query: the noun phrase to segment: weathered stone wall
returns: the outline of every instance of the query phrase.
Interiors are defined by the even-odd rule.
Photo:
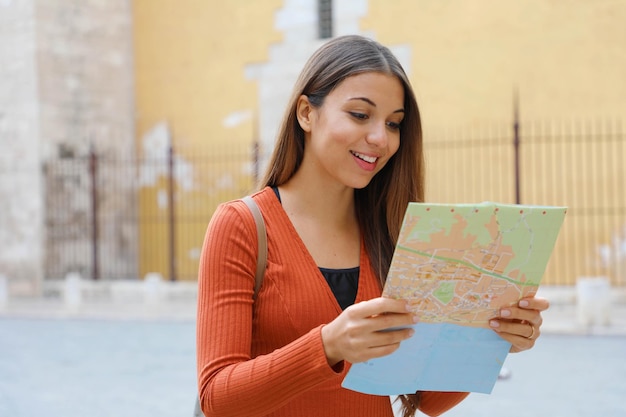
[[[133,95],[132,40],[131,34],[132,20],[129,0],[85,0],[81,1],[48,0],[37,2],[36,14],[37,28],[37,66],[39,82],[39,97],[42,109],[41,116],[42,140],[45,144],[45,160],[61,155],[67,157],[86,155],[91,144],[108,155],[123,156],[134,154],[133,135],[133,118],[134,110]]]
[[[0,275],[6,275],[10,293],[32,293],[37,291],[43,275],[42,262],[42,241],[43,229],[41,196],[42,192],[39,159],[40,152],[39,133],[39,104],[37,98],[38,83],[35,52],[36,48],[36,30],[35,7],[32,0],[0,2]]]
[[[58,0],[5,0],[0,3],[0,274],[8,277],[9,292],[13,294],[37,294],[49,270],[86,272],[92,259],[81,252],[74,256],[67,257],[71,245],[84,252],[90,243],[90,229],[81,227],[91,214],[88,170],[74,171],[68,176],[52,168],[60,158],[66,163],[76,159],[84,167],[89,167],[85,159],[90,148],[110,161],[125,160],[130,168],[126,172],[132,175],[134,160],[134,121],[131,6],[129,0],[88,0],[79,2]],[[119,164],[100,166],[99,183],[107,186],[108,192],[102,187],[98,200],[100,223],[102,276],[107,276],[107,255],[124,252],[123,261],[132,263],[123,270],[133,270],[136,256],[136,234],[124,221],[135,221],[134,190],[128,175],[120,174]],[[47,231],[46,226],[51,224],[51,215],[59,229]],[[58,233],[72,230],[76,233]],[[65,249],[59,250],[59,241]]]
[[[134,118],[132,51],[132,19],[130,2],[126,0],[92,0],[77,2],[53,0],[37,3],[36,15],[37,19],[39,98],[41,105],[41,142],[45,145],[43,159],[46,164],[46,207],[47,231],[45,267],[49,278],[57,278],[69,272],[78,272],[87,277],[93,277],[93,192],[88,159],[89,150],[93,149],[98,156],[96,188],[97,196],[98,253],[100,278],[119,277],[121,273],[126,278],[136,277],[136,233],[131,224],[136,221],[133,170],[135,152],[134,145]]]

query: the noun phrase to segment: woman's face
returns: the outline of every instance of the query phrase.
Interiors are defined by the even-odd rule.
[[[305,151],[302,168],[307,164],[307,169],[312,169],[317,177],[321,179],[326,178],[352,188],[364,188],[385,165],[398,149],[400,144],[400,124],[404,117],[404,91],[401,82],[394,76],[376,72],[368,72],[346,78],[325,98],[322,106],[318,108],[311,106],[306,96],[301,96],[298,105],[298,120],[305,133]]]

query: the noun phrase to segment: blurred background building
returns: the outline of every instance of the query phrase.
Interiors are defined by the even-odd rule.
[[[613,285],[626,286],[626,125],[626,2],[619,0],[524,1],[422,0],[184,0],[0,0],[0,275],[7,277],[10,294],[40,294],[44,283],[77,271],[85,278],[109,280],[139,279],[154,271],[171,280],[195,280],[198,257],[206,226],[217,204],[250,192],[270,153],[294,79],[311,53],[332,36],[361,33],[390,47],[403,64],[415,88],[422,115],[427,156],[427,200],[442,202],[478,202],[488,200],[510,203],[568,206],[568,215],[544,279],[548,285],[573,285],[580,276],[606,276]]]

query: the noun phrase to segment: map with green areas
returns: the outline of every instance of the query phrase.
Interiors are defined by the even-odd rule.
[[[566,207],[550,207],[509,205],[486,202],[478,204],[440,204],[412,203],[408,206],[383,292],[384,296],[407,300],[420,321],[412,327],[415,334],[402,342],[392,354],[352,365],[342,384],[344,388],[375,395],[395,395],[418,391],[451,391],[491,393],[511,345],[488,326],[489,320],[497,316],[500,308],[517,303],[521,298],[534,295],[544,273],[566,213]]]
[[[510,205],[486,202],[478,204],[460,204],[456,205],[417,203],[409,203],[383,294],[388,297],[407,299],[425,323],[447,322],[471,326],[488,327],[488,320],[496,315],[499,308],[516,302],[523,297],[534,295],[544,273],[566,213],[566,207],[554,207]]]

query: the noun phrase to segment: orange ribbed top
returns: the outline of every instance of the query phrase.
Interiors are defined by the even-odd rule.
[[[266,188],[253,196],[263,214],[268,235],[268,257],[266,273],[257,300],[253,302],[257,248],[255,222],[247,206],[239,200],[219,205],[209,224],[200,258],[197,333],[198,379],[201,405],[206,416],[273,416],[317,417],[322,416],[369,417],[393,417],[389,397],[367,395],[344,389],[340,385],[350,365],[342,363],[332,368],[327,363],[321,337],[321,328],[340,314],[341,309],[327,283],[301,240],[271,188]],[[356,303],[380,296],[381,289],[363,245],[361,246],[359,282]],[[428,393],[423,396],[422,411],[429,415],[439,415],[466,397],[466,393]]]

